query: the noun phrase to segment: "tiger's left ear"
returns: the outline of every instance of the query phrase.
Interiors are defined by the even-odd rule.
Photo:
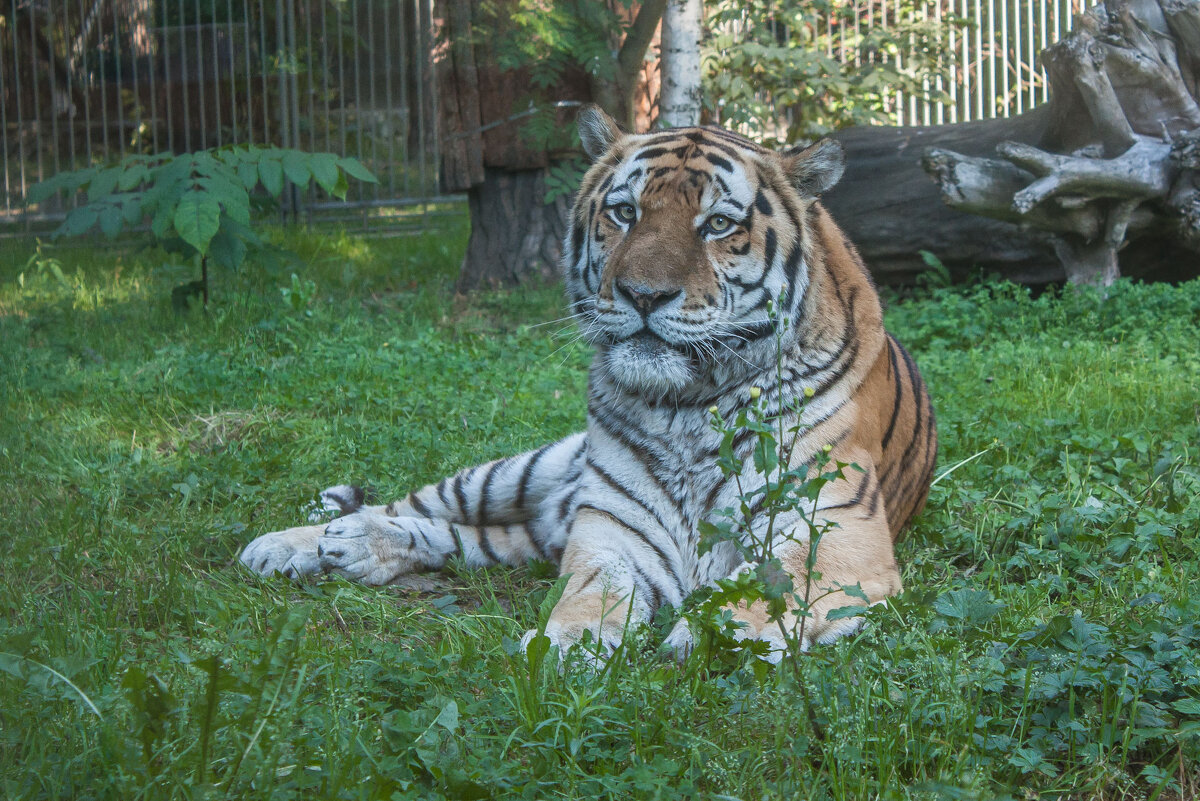
[[[817,197],[832,188],[842,177],[844,170],[844,151],[840,143],[831,139],[823,139],[805,148],[792,148],[783,153],[784,168],[792,183],[803,197]]]

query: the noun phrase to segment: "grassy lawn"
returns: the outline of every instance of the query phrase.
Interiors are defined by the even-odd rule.
[[[561,325],[557,287],[455,299],[450,289],[467,233],[461,220],[417,238],[373,240],[333,233],[276,232],[300,257],[293,269],[215,275],[211,312],[172,310],[170,288],[195,277],[160,253],[96,242],[92,248],[52,248],[30,263],[31,242],[0,245],[0,796],[11,798],[947,798],[1188,798],[1200,791],[1200,599],[1192,597],[1200,576],[1200,281],[1178,287],[1118,285],[1106,301],[1089,292],[1032,298],[1011,285],[928,291],[890,305],[889,326],[916,354],[936,403],[943,446],[930,505],[898,548],[907,591],[894,605],[873,610],[865,633],[773,669],[734,652],[677,666],[657,653],[672,618],[664,614],[600,674],[530,663],[513,641],[537,621],[554,576],[548,565],[420,577],[404,587],[369,589],[338,581],[301,585],[251,576],[235,559],[253,535],[300,522],[322,487],[364,481],[385,499],[470,464],[529,448],[583,427],[588,353]]]

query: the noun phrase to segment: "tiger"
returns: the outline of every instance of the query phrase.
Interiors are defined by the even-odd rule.
[[[796,596],[784,616],[769,615],[764,601],[730,607],[737,639],[761,641],[758,653],[776,662],[800,630],[802,650],[859,630],[863,615],[832,610],[879,603],[903,589],[893,543],[927,500],[938,447],[934,409],[913,357],[884,329],[880,298],[858,253],[819,201],[845,170],[843,148],[832,139],[775,151],[719,126],[682,127],[641,134],[626,133],[599,107],[588,106],[578,116],[579,139],[590,162],[570,211],[561,260],[569,309],[594,351],[588,378],[586,430],[525,453],[474,466],[383,506],[365,504],[362,490],[341,484],[321,493],[325,507],[342,515],[331,521],[262,535],[246,546],[240,560],[256,573],[295,576],[333,574],[369,585],[389,585],[409,573],[440,569],[453,559],[468,566],[517,565],[536,559],[554,562],[567,581],[543,628],[562,654],[586,639],[609,653],[664,606],[680,608],[692,592],[757,566],[731,541],[700,553],[702,527],[764,485],[750,457],[756,441],[749,429],[735,432],[731,446],[743,469],[726,476],[718,463],[723,433],[713,424],[756,402],[789,438],[781,447],[791,469],[831,462],[852,466],[824,487],[811,508],[776,514],[753,508],[743,536],[764,535],[770,517],[773,553],[796,586],[811,586],[814,602],[802,611]],[[665,646],[686,657],[694,637],[684,616],[666,638]],[[806,573],[812,523],[822,532],[811,573]]]

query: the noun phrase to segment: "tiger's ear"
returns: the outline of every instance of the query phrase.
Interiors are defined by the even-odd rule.
[[[580,111],[577,117],[578,132],[585,152],[594,161],[600,160],[623,134],[614,120],[597,105],[589,104]]]
[[[842,177],[844,170],[844,151],[841,144],[831,139],[823,139],[805,148],[793,148],[783,152],[784,168],[792,183],[803,197],[817,197],[832,188]]]

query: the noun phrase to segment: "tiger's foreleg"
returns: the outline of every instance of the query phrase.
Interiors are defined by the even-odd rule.
[[[666,533],[656,530],[644,519],[633,525],[607,512],[588,506],[580,506],[573,521],[560,567],[560,574],[570,576],[561,597],[551,613],[545,631],[552,644],[559,646],[561,655],[583,640],[586,632],[591,632],[596,647],[595,655],[604,658],[618,646],[628,630],[649,620],[661,604],[679,605],[690,588],[682,575],[680,555],[670,546]],[[523,642],[526,646],[538,632],[529,630]]]
[[[814,643],[826,644],[860,629],[863,619],[858,615],[830,620],[827,615],[837,608],[877,603],[901,591],[902,586],[883,503],[869,458],[860,453],[843,461],[869,466],[862,472],[847,470],[847,477],[829,486],[811,511],[779,522],[782,529],[772,537],[772,552],[793,581],[788,613],[772,621],[765,602],[743,603],[728,608],[738,626],[737,639],[765,641],[770,649],[765,659],[776,663],[791,646],[805,651]],[[686,618],[670,633],[665,644],[682,660],[694,645]],[[723,576],[731,578],[756,567],[756,563],[739,561]],[[813,529],[817,529],[815,564],[811,575],[807,569]],[[867,602],[842,590],[858,586],[867,597]]]
[[[370,585],[388,584],[409,573],[440,568],[451,558],[459,555],[468,566],[499,564],[518,565],[536,557],[557,562],[564,543],[562,520],[555,510],[563,505],[558,497],[569,493],[578,477],[585,448],[584,435],[578,434],[534,451],[471,468],[385,506],[362,506],[362,494],[348,487],[333,487],[321,494],[326,507],[344,513],[326,526],[305,526],[263,535],[248,545],[240,560],[254,571],[267,575],[277,571],[292,577],[320,573],[332,573]]]

